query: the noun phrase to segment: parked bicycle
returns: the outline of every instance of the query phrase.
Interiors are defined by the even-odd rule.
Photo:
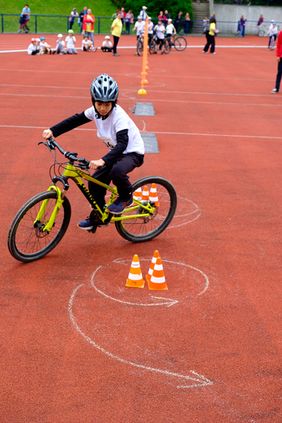
[[[175,34],[176,35],[172,35],[169,40],[169,45],[170,49],[173,48],[177,51],[184,51],[187,47],[187,42],[186,37]]]
[[[115,186],[105,184],[91,176],[88,171],[90,162],[76,153],[65,151],[53,138],[47,141],[38,143],[45,146],[54,153],[54,159],[49,171],[52,183],[47,190],[34,196],[23,205],[16,215],[11,225],[8,236],[8,247],[11,254],[14,258],[22,262],[30,262],[42,258],[54,249],[62,239],[68,228],[71,216],[71,205],[65,193],[70,189],[69,181],[72,180],[89,203],[92,208],[91,214],[100,227],[114,222],[117,232],[125,239],[132,242],[139,242],[148,241],[156,237],[164,231],[170,223],[175,213],[177,204],[177,196],[173,185],[167,180],[158,176],[151,176],[142,178],[133,183],[133,204],[129,206],[119,215],[113,215],[106,209],[118,196],[117,190]],[[96,202],[83,181],[90,181],[95,184],[106,188],[108,194],[106,208],[102,210]],[[68,160],[61,162],[56,160],[58,151]]]

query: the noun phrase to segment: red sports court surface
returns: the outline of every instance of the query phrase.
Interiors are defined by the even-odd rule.
[[[204,38],[191,38],[187,52],[149,56],[148,96],[139,98],[141,58],[134,55],[134,38],[122,37],[118,58],[100,52],[70,56],[29,56],[25,53],[0,53],[1,212],[1,422],[36,422],[195,423],[240,423],[281,422],[281,225],[282,136],[281,125],[282,95],[270,95],[276,72],[275,54],[266,49],[266,39],[247,37],[243,39],[217,39],[218,48],[215,56],[201,54]],[[51,156],[44,148],[37,146],[42,130],[62,119],[89,106],[89,83],[100,72],[108,72],[117,79],[121,91],[119,101],[132,117],[142,132],[153,132],[157,137],[160,153],[147,155],[144,166],[133,172],[131,180],[148,175],[161,175],[171,180],[178,193],[179,204],[173,223],[160,237],[149,243],[134,245],[122,239],[112,226],[100,229],[93,235],[80,231],[75,224],[90,211],[74,186],[69,192],[73,212],[71,224],[65,237],[56,249],[42,260],[26,265],[16,262],[8,253],[6,243],[9,226],[19,207],[32,195],[47,188]],[[169,291],[154,292],[143,289],[126,289],[125,284],[133,255],[138,254],[143,275],[147,272],[154,249],[160,250]],[[58,139],[65,148],[90,158],[99,158],[105,151],[92,125],[88,124]],[[1,35],[0,50],[25,49],[31,37]],[[152,102],[156,112],[155,117],[135,116],[132,112],[136,102]]]

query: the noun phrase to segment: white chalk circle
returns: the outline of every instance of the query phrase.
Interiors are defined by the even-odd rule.
[[[204,294],[207,290],[209,286],[209,280],[207,275],[201,270],[186,263],[162,259],[165,277],[169,288],[169,291],[149,291],[147,287],[143,289],[133,288],[126,288],[125,284],[130,268],[131,260],[127,259],[116,259],[107,266],[100,266],[93,272],[90,283],[97,293],[111,300],[130,305],[141,306],[165,306],[169,307],[174,306],[188,299],[196,298]],[[149,269],[151,258],[140,259],[140,271],[146,283],[146,275]]]

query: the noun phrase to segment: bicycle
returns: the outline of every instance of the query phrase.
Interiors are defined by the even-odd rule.
[[[154,35],[150,43],[149,44],[149,53],[152,54],[157,54],[158,50],[159,51],[162,53],[160,54],[167,54],[170,52],[170,48],[168,40],[165,38],[162,40],[160,40],[155,36]],[[163,42],[160,49],[160,43],[162,42],[163,40]]]
[[[144,40],[143,35],[139,36],[138,36],[136,48],[138,57],[143,55],[144,45]]]
[[[174,47],[176,51],[184,51],[187,47],[187,41],[185,37],[175,34],[171,36],[169,40],[169,44],[170,48]]]
[[[66,151],[58,144],[53,137],[41,143],[54,153],[54,159],[49,169],[49,173],[52,183],[46,191],[38,193],[26,202],[17,213],[11,225],[8,235],[8,249],[13,257],[22,262],[30,262],[40,259],[52,251],[62,239],[68,228],[71,217],[71,205],[65,193],[70,189],[69,180],[72,180],[89,203],[92,208],[91,217],[93,213],[97,226],[101,226],[113,223],[120,236],[129,241],[137,243],[151,240],[161,234],[170,223],[175,213],[177,204],[177,195],[173,186],[167,179],[157,176],[149,176],[138,180],[132,184],[133,192],[133,203],[129,206],[119,215],[113,215],[106,209],[118,196],[116,186],[106,184],[96,179],[89,174],[89,161],[75,153]],[[106,206],[102,211],[83,181],[89,181],[107,189]],[[56,160],[58,151],[68,160],[61,162]]]

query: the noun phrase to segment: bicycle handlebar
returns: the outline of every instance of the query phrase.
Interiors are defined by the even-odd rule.
[[[73,163],[76,162],[81,169],[89,169],[90,163],[91,162],[82,157],[77,157],[77,153],[73,152],[65,151],[56,141],[53,137],[51,137],[45,142],[42,141],[37,144],[42,144],[46,146],[49,150],[53,150],[58,149],[62,155],[63,155],[69,160]]]

